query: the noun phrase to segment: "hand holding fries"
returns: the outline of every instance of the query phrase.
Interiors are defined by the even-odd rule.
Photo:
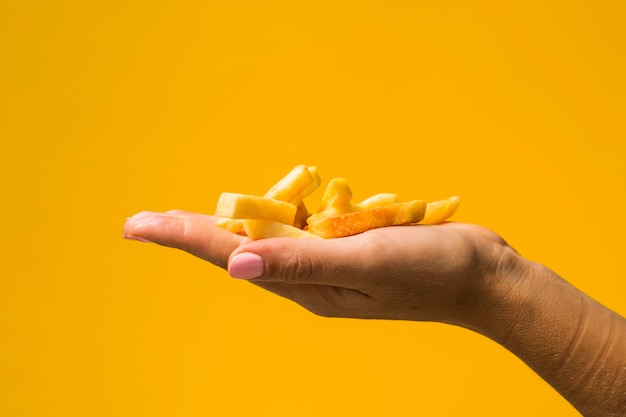
[[[318,314],[326,316],[428,320],[451,322],[464,322],[467,309],[480,308],[480,300],[476,300],[485,285],[489,287],[501,249],[507,255],[517,256],[497,235],[478,226],[452,222],[434,227],[384,227],[339,239],[264,239],[254,240],[249,237],[232,233],[215,225],[217,217],[180,211],[171,211],[166,213],[142,212],[132,217],[125,223],[124,234],[126,238],[153,242],[165,246],[179,248],[228,270],[233,277],[253,280],[258,286],[291,299]]]
[[[234,216],[265,216],[268,211],[271,218],[221,219],[211,216],[178,211],[159,213],[142,212],[128,219],[124,227],[125,238],[182,249],[228,270],[232,277],[252,280],[257,286],[287,298],[321,316],[430,321],[452,324],[476,331],[501,344],[525,362],[585,415],[622,415],[626,407],[626,320],[579,291],[547,268],[523,258],[495,233],[479,226],[452,222],[433,227],[385,227],[380,224],[419,220],[418,224],[441,222],[457,209],[459,199],[453,198],[432,204],[410,203],[401,210],[393,208],[400,204],[392,194],[377,195],[356,204],[351,204],[348,189],[339,182],[314,215],[321,215],[309,220],[308,228],[323,222],[333,222],[328,230],[336,230],[339,235],[357,233],[341,239],[323,239],[310,231],[289,225],[310,186],[304,192],[278,186],[280,200],[272,197],[225,197],[226,203],[219,209]],[[226,230],[215,222],[241,227],[239,234]],[[275,236],[308,237],[313,239],[263,239]],[[368,233],[358,233],[363,224],[370,228]],[[420,213],[414,218],[402,217],[404,213]],[[346,220],[355,216],[362,220],[352,223]]]
[[[352,191],[344,178],[334,178],[330,180],[320,203],[315,213],[309,214],[303,199],[308,196],[320,185],[321,181],[316,168],[298,165],[277,183],[262,197],[230,193],[223,193],[218,202],[216,213],[220,218],[217,225],[232,232],[248,236],[255,240],[274,237],[336,238],[358,234],[376,228],[399,225],[440,223],[452,216],[458,207],[459,201],[458,197],[431,203],[420,200],[400,202],[395,194],[377,194],[359,203],[351,203]]]

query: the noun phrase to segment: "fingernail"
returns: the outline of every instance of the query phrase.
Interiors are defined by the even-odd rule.
[[[129,240],[139,241],[140,242],[151,243],[153,242],[149,240],[138,236],[124,235],[123,238]]]
[[[147,211],[141,211],[143,212],[139,212],[131,216],[126,218],[126,221],[130,221],[128,220],[135,221],[140,220],[144,218],[152,216],[156,214],[155,212]]]
[[[264,266],[263,258],[257,254],[247,252],[236,255],[230,262],[228,269],[230,276],[234,278],[245,279],[251,279],[259,277],[263,274]]]

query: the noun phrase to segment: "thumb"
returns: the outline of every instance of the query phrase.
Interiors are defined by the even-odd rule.
[[[312,284],[331,285],[352,288],[352,282],[359,282],[353,278],[364,274],[367,270],[367,257],[360,253],[355,245],[356,241],[349,237],[340,239],[317,240],[286,238],[265,239],[252,242],[240,247],[231,254],[228,264],[228,272],[233,278],[248,279],[261,282],[279,282],[293,284]]]

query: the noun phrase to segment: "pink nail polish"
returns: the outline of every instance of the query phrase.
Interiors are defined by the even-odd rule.
[[[263,258],[259,255],[252,253],[245,252],[237,255],[230,262],[228,269],[230,276],[234,278],[247,279],[251,279],[259,277],[263,274],[264,266]]]
[[[152,243],[152,241],[146,239],[141,237],[128,235],[124,235],[123,238],[129,240],[140,241],[138,242]]]

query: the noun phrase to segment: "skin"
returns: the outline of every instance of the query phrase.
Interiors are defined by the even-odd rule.
[[[142,212],[128,219],[124,227],[124,237],[180,249],[232,272],[244,257],[235,257],[245,253],[259,255],[262,260],[260,275],[249,280],[256,285],[295,302],[321,316],[441,322],[461,326],[485,335],[515,354],[550,384],[585,416],[626,416],[626,320],[576,289],[547,268],[522,257],[495,233],[480,226],[458,223],[449,223],[433,226],[404,226],[381,228],[346,238],[323,240],[280,238],[255,241],[226,231],[214,225],[215,217],[181,211],[170,211],[164,213]]]

